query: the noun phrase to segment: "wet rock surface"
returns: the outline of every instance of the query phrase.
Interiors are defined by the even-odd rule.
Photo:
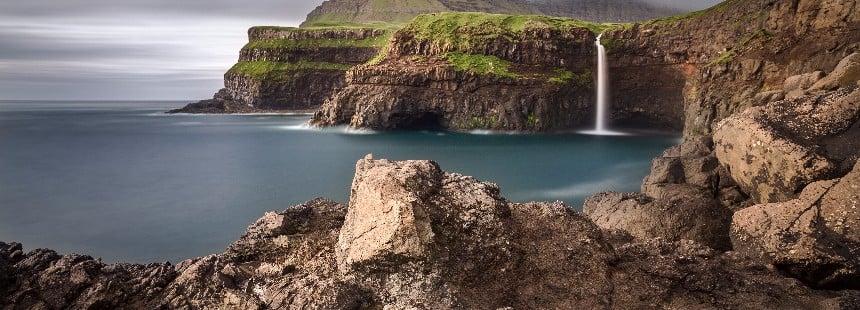
[[[171,264],[105,264],[91,257],[74,254],[62,255],[42,249],[24,253],[20,244],[0,243],[0,304],[5,309],[54,308],[104,308],[191,309],[236,308],[248,309],[291,308],[348,309],[361,308],[409,308],[428,309],[451,308],[719,308],[764,309],[797,308],[850,309],[859,305],[860,293],[854,291],[815,291],[733,251],[722,253],[694,241],[615,237],[564,203],[512,203],[499,196],[498,186],[466,176],[442,171],[436,163],[428,161],[389,162],[368,157],[358,162],[349,206],[319,198],[280,212],[269,212],[250,226],[242,237],[222,253]],[[845,188],[831,193],[854,193]]]

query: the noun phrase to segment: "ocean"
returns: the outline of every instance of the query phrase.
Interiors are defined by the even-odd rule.
[[[68,102],[0,101],[0,242],[22,242],[25,249],[50,248],[63,253],[80,253],[102,258],[107,262],[170,262],[221,252],[241,235],[245,228],[267,211],[281,210],[316,197],[325,197],[347,203],[356,161],[368,154],[391,160],[428,159],[438,162],[444,170],[468,175],[500,185],[503,197],[515,202],[560,200],[579,210],[586,196],[603,190],[636,191],[649,169],[651,158],[680,141],[677,135],[658,134],[621,136],[596,136],[575,134],[530,134],[426,132],[376,132],[348,130],[344,128],[312,129],[305,125],[310,115],[166,115],[163,111],[183,106],[186,102]]]

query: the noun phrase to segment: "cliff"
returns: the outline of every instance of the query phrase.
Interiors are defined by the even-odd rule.
[[[348,75],[348,87],[334,96],[314,118],[316,125],[349,124],[353,126],[387,129],[404,127],[403,121],[413,122],[415,127],[426,127],[424,123],[447,129],[477,128],[538,131],[575,128],[591,121],[593,96],[588,90],[592,85],[588,74],[594,71],[593,35],[583,31],[578,35],[569,34],[574,27],[562,29],[540,20],[510,27],[514,22],[537,17],[507,16],[484,17],[449,13],[422,16],[397,33],[382,62],[353,68]],[[719,120],[750,107],[785,98],[791,90],[785,90],[783,83],[787,77],[804,73],[830,70],[844,57],[860,49],[860,34],[856,1],[798,1],[732,0],[703,11],[641,23],[616,25],[580,24],[596,32],[605,31],[602,42],[608,51],[611,92],[611,123],[624,126],[645,126],[683,131],[687,137],[709,135]],[[493,74],[454,74],[455,62],[440,56],[452,52],[495,57],[511,66],[509,79],[495,78]],[[557,89],[529,78],[529,70],[548,77],[551,68],[569,71],[560,74],[581,82],[577,85],[565,85]],[[386,97],[362,94],[370,88]],[[532,27],[556,32],[521,31]],[[522,126],[539,120],[540,126]],[[531,64],[545,68],[527,68]]]
[[[310,13],[302,26],[322,26],[346,23],[355,23],[384,22],[405,24],[419,14],[446,12],[478,12],[504,14],[529,14],[565,17],[591,21],[608,22],[620,22],[641,21],[684,13],[678,10],[650,5],[644,1],[596,0],[548,0],[540,1],[518,0],[484,0],[480,1],[446,0],[394,1],[390,0],[327,0]]]
[[[691,241],[636,240],[623,232],[603,229],[582,214],[561,203],[512,203],[499,196],[498,186],[454,173],[446,173],[432,161],[392,162],[368,158],[358,161],[349,206],[321,198],[278,212],[266,213],[223,253],[184,261],[178,264],[107,265],[91,257],[75,254],[61,255],[41,248],[24,254],[20,244],[0,243],[0,306],[5,309],[60,308],[212,309],[219,308],[264,309],[300,308],[329,309],[382,308],[404,309],[547,308],[571,309],[590,308],[626,309],[637,308],[757,309],[857,309],[860,296],[858,291],[816,291],[733,252],[721,253]],[[857,184],[853,178],[843,185]]]
[[[729,0],[707,10],[608,30],[604,37],[609,46],[609,52],[614,118],[619,122],[643,120],[671,125],[677,128],[683,127],[685,136],[709,135],[718,121],[748,108],[803,93],[787,94],[792,90],[784,90],[783,83],[790,76],[818,71],[827,72],[846,56],[860,49],[860,20],[857,1],[849,0],[826,1],[808,0],[795,1]]]
[[[391,36],[391,29],[364,27],[353,28],[345,27],[315,28],[254,27],[249,30],[249,42],[241,49],[239,60],[224,76],[224,87],[212,99],[190,104],[184,108],[170,111],[174,113],[234,113],[289,110],[314,110],[334,91],[345,86],[345,70],[364,63],[375,57]]]
[[[590,121],[593,98],[594,30],[600,30],[603,25],[582,22],[570,19],[525,15],[501,15],[474,13],[439,13],[419,16],[411,23],[395,33],[390,44],[379,61],[353,68],[347,72],[347,87],[335,94],[314,116],[312,123],[321,126],[348,124],[354,127],[381,129],[481,129],[544,131],[576,127]]]

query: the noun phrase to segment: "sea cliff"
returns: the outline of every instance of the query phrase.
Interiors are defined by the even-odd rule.
[[[242,48],[238,62],[224,76],[224,88],[217,92],[212,99],[190,104],[184,108],[170,111],[174,113],[232,113],[282,111],[313,111],[336,90],[345,86],[345,73],[347,69],[371,60],[387,42],[391,35],[391,29],[367,27],[294,28],[284,27],[254,27],[249,30],[249,43]]]
[[[396,33],[380,61],[353,68],[347,72],[347,86],[328,100],[312,120],[312,124],[322,126],[345,124],[360,128],[383,129],[486,129],[528,131],[556,130],[581,126],[592,119],[594,50],[595,34],[588,28],[597,29],[602,25],[581,22],[570,19],[535,16],[518,16],[471,13],[441,13],[420,16]]]

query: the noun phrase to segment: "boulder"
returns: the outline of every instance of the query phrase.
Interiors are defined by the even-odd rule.
[[[426,259],[429,254],[429,248],[433,238],[433,234],[425,207],[430,196],[439,190],[441,170],[435,163],[424,161],[411,161],[396,163],[385,161],[375,161],[369,156],[357,163],[350,199],[350,207],[338,240],[338,260],[342,270],[359,268],[363,265],[377,267],[402,264],[402,260]]]
[[[851,173],[840,179],[815,182],[805,188],[799,198],[783,202],[757,205],[734,213],[731,235],[732,242],[736,250],[762,262],[772,264],[782,271],[815,287],[836,288],[860,288],[860,208],[860,162]]]
[[[759,202],[775,202],[793,199],[808,183],[831,178],[837,171],[839,158],[831,158],[822,148],[823,142],[848,132],[860,119],[860,90],[855,86],[831,92],[785,100],[749,109],[721,121],[717,126],[714,133],[715,153],[720,163],[743,190]]]
[[[813,85],[811,86],[811,90],[834,90],[841,87],[846,87],[856,85],[860,79],[860,53],[854,53],[841,60],[833,71],[825,77]]]

